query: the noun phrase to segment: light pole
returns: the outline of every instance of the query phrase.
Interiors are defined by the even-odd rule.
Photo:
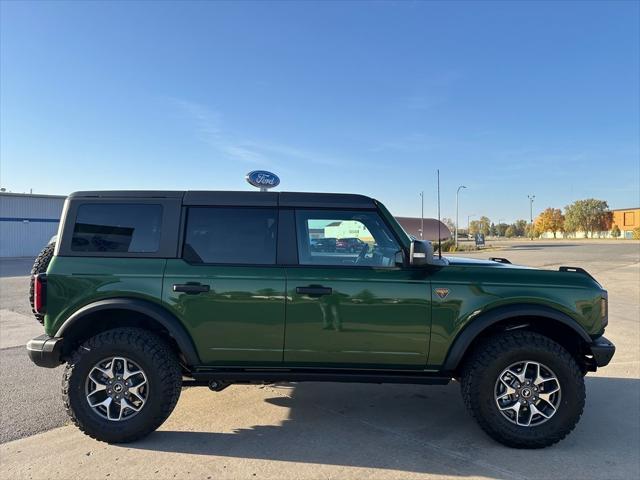
[[[420,238],[423,239],[424,225],[424,191],[420,191],[421,203],[421,223],[420,234]]]
[[[455,235],[455,245],[457,248],[458,244],[458,221],[459,201],[459,193],[461,189],[466,189],[467,187],[463,185],[462,185],[458,187],[456,194],[456,214]]]
[[[535,195],[531,194],[532,195],[528,195],[528,197],[530,205],[530,240],[533,240],[533,234],[534,236],[533,229],[533,223],[532,208],[535,197]]]

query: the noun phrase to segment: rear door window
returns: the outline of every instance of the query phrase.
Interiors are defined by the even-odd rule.
[[[123,203],[111,204],[85,204],[78,207],[72,238],[71,250],[75,252],[149,253],[157,252],[160,245],[163,206],[155,204],[127,204]]]
[[[277,210],[269,208],[217,207],[191,207],[188,211],[183,258],[191,263],[216,264],[270,265],[276,264],[277,224]]]

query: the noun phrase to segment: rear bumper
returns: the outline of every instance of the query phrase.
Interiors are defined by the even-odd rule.
[[[26,346],[27,351],[32,362],[39,366],[49,368],[54,368],[58,366],[62,363],[61,357],[62,345],[62,338],[57,338],[46,335],[42,335],[29,340]]]
[[[593,356],[593,359],[597,367],[602,367],[608,365],[612,358],[615,352],[615,345],[603,336],[602,336],[592,341],[590,345],[590,349]]]

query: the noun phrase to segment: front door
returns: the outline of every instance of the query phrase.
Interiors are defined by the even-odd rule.
[[[168,259],[164,277],[163,300],[191,333],[202,362],[211,365],[255,365],[282,364],[285,309],[285,269],[276,265],[277,209],[252,207],[188,207],[182,259]]]
[[[296,213],[299,265],[287,267],[287,300],[284,363],[291,366],[422,369],[426,366],[430,329],[430,290],[426,269],[405,268],[401,266],[402,251],[399,244],[376,211],[322,210],[298,209]]]

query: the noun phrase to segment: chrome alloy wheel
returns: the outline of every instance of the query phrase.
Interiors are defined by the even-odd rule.
[[[85,384],[85,393],[88,404],[100,416],[111,421],[118,421],[130,419],[138,413],[145,405],[148,394],[148,387],[146,374],[137,364],[125,357],[109,357],[95,364],[87,377]]]
[[[543,364],[533,361],[522,361],[513,364],[508,367],[499,375],[495,385],[495,400],[498,408],[503,416],[513,423],[519,426],[530,427],[541,425],[552,417],[556,412],[560,404],[561,394],[560,384],[554,372]]]

